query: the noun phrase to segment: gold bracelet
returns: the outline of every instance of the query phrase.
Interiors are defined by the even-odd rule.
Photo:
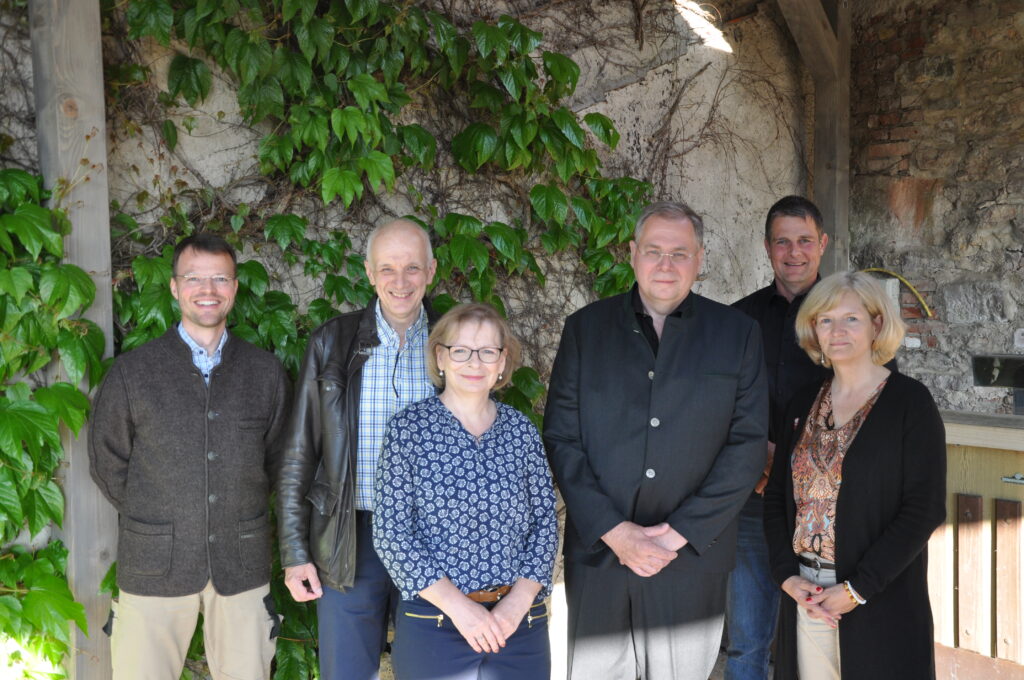
[[[854,596],[850,588],[848,581],[844,581],[842,585],[843,585],[845,590],[847,594],[850,599],[854,604],[856,606],[860,604],[858,600]]]

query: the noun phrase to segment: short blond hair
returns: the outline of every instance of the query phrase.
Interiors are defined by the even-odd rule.
[[[906,327],[895,304],[874,277],[864,272],[836,272],[817,283],[807,295],[798,312],[795,324],[798,343],[815,363],[831,366],[830,360],[824,355],[818,342],[814,327],[818,315],[834,308],[846,293],[853,293],[858,297],[872,319],[882,317],[881,329],[872,344],[871,359],[877,365],[883,365],[893,359],[905,335]]]
[[[493,306],[485,303],[474,302],[457,305],[444,314],[437,322],[430,334],[426,348],[426,361],[429,378],[436,387],[444,389],[444,379],[441,375],[437,362],[437,347],[450,344],[456,335],[460,326],[467,323],[491,324],[498,330],[502,349],[505,351],[505,367],[494,386],[495,391],[510,383],[512,373],[518,368],[521,354],[521,343],[512,332],[508,323]]]

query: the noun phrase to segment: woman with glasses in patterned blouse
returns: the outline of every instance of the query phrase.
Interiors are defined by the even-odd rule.
[[[539,433],[529,419],[517,410],[492,399],[492,391],[506,385],[519,360],[520,345],[503,318],[489,305],[475,303],[456,306],[439,320],[430,335],[426,351],[429,375],[442,392],[396,413],[389,424],[378,469],[373,527],[375,548],[402,594],[396,617],[393,664],[397,680],[547,678],[551,674],[546,605],[558,539],[553,487]]]
[[[895,306],[875,279],[863,272],[834,274],[814,286],[800,308],[795,325],[800,345],[812,359],[834,370],[824,383],[796,395],[791,402],[765,498],[764,520],[773,576],[788,596],[781,609],[775,677],[808,680],[849,678],[934,679],[933,627],[927,588],[926,542],[945,517],[945,444],[943,423],[929,391],[919,382],[885,367],[904,337],[905,327]]]

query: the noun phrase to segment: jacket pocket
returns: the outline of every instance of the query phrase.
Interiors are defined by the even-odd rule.
[[[245,570],[254,571],[267,568],[270,560],[270,527],[268,514],[264,513],[258,517],[238,522],[238,534],[239,554],[241,565]]]
[[[120,534],[118,553],[119,567],[127,573],[143,576],[164,576],[170,571],[173,547],[173,523],[150,524],[126,518]]]
[[[339,495],[332,489],[330,485],[321,481],[314,481],[306,498],[314,506],[321,516],[326,517],[336,514],[338,507],[339,499]]]

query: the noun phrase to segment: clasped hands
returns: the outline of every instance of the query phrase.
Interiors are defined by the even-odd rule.
[[[833,628],[837,628],[842,615],[854,609],[858,604],[851,599],[842,582],[837,584],[824,588],[800,576],[790,576],[781,586],[784,591],[796,601],[797,605],[804,608],[811,618],[823,621]]]
[[[648,577],[655,575],[678,556],[678,551],[687,544],[687,540],[667,523],[646,527],[627,521],[623,521],[603,535],[602,539],[616,555],[621,563],[639,576]]]

